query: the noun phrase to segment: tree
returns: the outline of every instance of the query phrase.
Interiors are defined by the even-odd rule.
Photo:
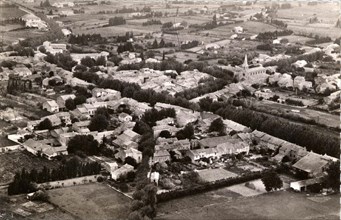
[[[96,141],[92,135],[76,135],[75,137],[71,138],[68,144],[67,150],[69,154],[76,153],[79,151],[83,152],[88,155],[97,155],[99,152],[99,144],[97,140]]]
[[[215,26],[217,26],[217,18],[215,13],[212,20],[212,24]]]
[[[168,130],[164,130],[160,132],[159,137],[167,138],[171,138],[171,134]]]
[[[106,58],[103,56],[101,56],[97,58],[96,63],[97,66],[106,66]]]
[[[69,110],[74,110],[76,107],[74,100],[72,98],[68,98],[65,102],[65,107]]]
[[[326,169],[327,173],[326,182],[327,187],[331,187],[333,190],[338,191],[340,190],[340,162],[338,161],[339,162],[334,162],[330,164],[328,168]]]
[[[226,130],[225,125],[220,117],[218,118],[213,121],[212,122],[209,128],[210,133],[211,132],[215,132],[214,131],[219,132],[219,134],[224,135]]]
[[[178,131],[176,134],[176,136],[179,140],[184,139],[191,139],[193,137],[194,133],[194,129],[192,125],[191,124],[187,124],[183,129]]]
[[[135,159],[129,156],[125,158],[125,164],[128,164],[133,166],[134,167],[138,166],[137,165],[137,163]]]
[[[154,39],[154,41],[152,45],[152,49],[153,47],[154,49],[158,48],[158,43],[156,39]]]
[[[280,178],[277,173],[273,171],[268,171],[270,172],[265,173],[261,179],[265,187],[266,191],[270,191],[275,190],[282,188],[283,184],[282,180]]]
[[[115,18],[110,18],[109,21],[109,26],[113,26],[125,24],[126,22],[126,20],[122,17],[113,17]]]
[[[107,119],[109,120],[110,119],[110,115],[107,108],[103,107],[100,107],[96,110],[95,115],[104,115],[106,118]]]
[[[44,46],[40,46],[39,49],[40,52],[45,54],[46,52],[46,50]]]
[[[105,116],[106,115],[98,114],[92,117],[89,127],[88,127],[90,131],[102,131],[106,129],[107,129],[108,125],[109,125],[109,121],[108,120]]]
[[[91,68],[91,67],[95,66],[96,62],[95,64],[95,60],[88,56],[85,57],[81,59],[81,64],[83,65]]]
[[[37,130],[46,130],[44,129],[52,130],[53,128],[52,124],[50,120],[46,118],[47,119],[45,119],[39,123],[36,127]]]
[[[83,95],[79,95],[74,98],[74,104],[77,105],[75,106],[80,105],[86,102],[86,97]]]
[[[161,48],[165,47],[165,43],[163,38],[162,38],[159,44],[160,49]]]

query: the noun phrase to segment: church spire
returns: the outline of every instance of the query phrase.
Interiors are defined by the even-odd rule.
[[[242,66],[244,69],[248,69],[249,66],[248,65],[247,54],[245,54],[244,64],[243,62]]]

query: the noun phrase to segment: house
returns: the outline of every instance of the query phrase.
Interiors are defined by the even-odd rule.
[[[75,110],[71,111],[70,112],[70,113],[72,116],[81,120],[88,120],[92,117],[89,114],[88,110],[84,107],[77,107]]]
[[[303,192],[301,191],[306,191],[309,186],[310,186],[323,183],[325,179],[325,177],[321,176],[319,177],[313,178],[299,181],[291,182],[289,187],[296,191]]]
[[[114,170],[116,171],[111,172],[111,177],[113,180],[117,180],[119,177],[123,176],[132,171],[134,171],[134,167],[128,164],[124,164],[123,166],[118,169]]]
[[[60,135],[64,133],[68,133],[69,132],[69,128],[67,127],[62,127],[60,128],[54,129],[50,131],[51,136],[59,140],[60,139]]]
[[[66,125],[70,125],[72,124],[71,120],[71,116],[69,112],[60,112],[55,114],[59,119],[60,117],[61,122],[65,124]]]
[[[309,152],[309,153],[296,162],[293,166],[297,171],[305,174],[306,176],[311,177],[316,177],[322,174],[328,166],[328,165],[333,161],[321,155],[317,154],[313,152]]]
[[[63,146],[67,146],[68,142],[74,137],[77,135],[79,135],[78,133],[74,132],[70,132],[66,133],[60,134],[59,139],[60,144]]]
[[[166,150],[156,150],[154,153],[153,157],[151,158],[152,164],[166,162],[166,161],[170,161],[171,158],[169,152]]]
[[[128,157],[134,158],[137,163],[140,163],[142,159],[142,152],[139,151],[133,148],[125,149],[123,149],[121,148],[118,153],[115,154],[115,158],[120,159],[123,161]]]
[[[166,131],[170,132],[171,135],[175,135],[177,131],[178,131],[181,129],[174,126],[166,125],[158,125],[153,127],[154,135],[156,137],[158,137],[162,131]]]
[[[121,98],[121,93],[118,91],[110,89],[94,88],[92,91],[92,96],[96,98],[100,98],[102,101],[117,100]]]
[[[233,131],[238,133],[241,132],[250,132],[251,130],[251,129],[243,125],[238,123],[231,120],[226,119],[224,120],[223,121],[223,122],[226,128],[226,132],[229,133]]]
[[[196,161],[202,158],[216,157],[220,156],[217,151],[216,148],[208,148],[206,149],[200,149],[190,150],[186,151],[185,155],[191,158],[192,161]]]
[[[35,155],[39,155],[40,154],[50,160],[54,157],[58,156],[59,155],[67,155],[67,149],[65,146],[57,147],[53,147],[49,145],[42,143],[42,142],[31,139],[29,139],[22,144],[25,148],[26,150]]]
[[[32,75],[32,71],[30,69],[23,65],[16,65],[18,66],[14,67],[13,72],[14,75],[22,77],[27,77]]]
[[[106,161],[100,164],[110,173],[110,174],[118,169],[118,164],[116,162],[112,162]]]
[[[188,123],[192,123],[197,121],[200,117],[200,113],[199,112],[191,111],[193,112],[184,111],[180,111],[176,113],[176,121],[178,125],[178,126],[183,127],[187,125]]]
[[[141,137],[142,136],[137,133],[133,131],[130,129],[129,129],[125,131],[120,135],[113,141],[113,144],[119,147],[128,148],[137,148],[138,146],[137,142],[140,140]]]
[[[65,37],[66,36],[67,37],[73,33],[68,29],[64,28],[62,29],[61,30]]]
[[[59,106],[60,109],[64,109],[65,107],[65,101],[68,99],[74,99],[77,97],[73,94],[68,94],[66,95],[62,95],[57,97],[56,101]]]
[[[28,27],[37,28],[41,30],[47,30],[48,28],[47,24],[34,14],[28,13],[21,17],[21,19],[25,22],[25,26]]]
[[[228,135],[224,136],[222,136],[216,137],[206,138],[198,141],[200,147],[201,145],[201,148],[211,148],[216,147],[221,144],[228,142],[232,137]]]
[[[153,171],[155,172],[148,172],[147,177],[148,178],[150,179],[150,182],[155,183],[157,186],[159,181],[160,176],[159,172]]]
[[[47,101],[45,101],[42,105],[43,109],[49,112],[54,113],[59,112],[59,107],[57,103],[55,102],[57,101],[51,100]]]
[[[92,132],[89,134],[94,133],[93,135],[94,139],[98,141],[100,143],[102,143],[104,138],[108,138],[112,136],[115,132],[114,130],[110,130],[108,131],[96,132],[98,131],[94,132],[96,133]]]
[[[286,141],[283,143],[282,143],[279,149],[279,153],[272,158],[272,160],[279,162],[286,158],[286,160],[292,161],[296,161],[300,159],[308,154],[308,151],[304,148]]]
[[[41,117],[41,121],[45,120],[46,119],[50,120],[51,123],[53,127],[60,126],[62,123],[61,119],[55,115],[49,115],[51,116],[46,116],[42,118]]]
[[[123,112],[119,114],[118,119],[122,122],[127,122],[132,121],[132,116],[131,116],[128,114]]]
[[[88,127],[90,124],[90,120],[85,120],[87,121],[82,121],[76,122],[72,124],[72,128],[75,132],[84,133],[85,130],[87,132],[88,131],[90,132],[88,128]]]
[[[243,153],[248,154],[250,150],[250,146],[246,143],[237,139],[231,139],[226,142],[218,145],[217,145],[216,149],[217,151],[220,155],[233,154],[238,154]]]
[[[66,51],[67,51],[67,49],[66,44],[60,44],[52,43],[48,41],[47,41],[43,42],[42,48],[43,47],[44,47],[46,51],[54,55],[58,53],[62,53]],[[39,46],[38,48],[40,48]]]

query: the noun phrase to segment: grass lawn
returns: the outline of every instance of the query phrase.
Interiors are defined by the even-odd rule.
[[[216,181],[217,180],[224,179],[232,177],[236,177],[238,175],[236,174],[231,172],[224,169],[206,169],[204,170],[198,170],[198,173],[200,177],[203,181],[210,182]]]
[[[335,195],[322,197],[307,196],[303,194],[285,191],[279,191],[277,192],[269,193],[251,197],[237,197],[234,199],[226,198],[219,201],[212,199],[203,202],[198,195],[187,197],[182,199],[174,200],[164,203],[158,205],[159,214],[156,219],[162,220],[169,219],[175,219],[179,220],[183,219],[190,220],[204,220],[208,219],[215,220],[238,219],[284,219],[339,219],[339,215],[340,211],[339,206],[339,195]],[[210,192],[200,196],[207,199],[208,194],[215,192]],[[174,206],[178,206],[178,210],[174,210]],[[179,206],[178,203],[179,203],[185,206]]]
[[[98,220],[103,219],[126,219],[129,213],[130,199],[119,193],[115,191],[105,184],[93,183],[95,184],[90,184],[50,190],[48,192],[51,202],[59,207],[64,210],[76,216],[80,219],[94,219]]]

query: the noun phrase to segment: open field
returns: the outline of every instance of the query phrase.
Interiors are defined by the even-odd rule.
[[[156,219],[199,220],[210,219],[214,220],[233,219],[299,219],[339,219],[339,195],[334,195],[322,197],[310,197],[303,194],[285,191],[280,191],[276,192],[270,193],[252,197],[240,197],[236,196],[224,198],[217,201],[212,195],[208,196],[214,192],[205,193],[199,199],[198,195],[175,200],[159,204],[158,207],[159,213]],[[205,202],[202,201],[202,198],[206,198]],[[230,191],[227,195],[231,195]],[[196,200],[192,198],[196,196]]]
[[[339,14],[339,9],[340,7],[338,3],[325,3],[314,6],[308,6],[304,4],[300,7],[294,7],[288,10],[278,10],[277,14],[279,20],[283,20],[284,22],[288,24],[288,28],[298,33],[310,33],[317,34],[321,36],[329,36],[332,38],[336,38],[341,36],[340,29],[336,28],[335,27]],[[319,20],[319,23],[309,24],[309,19],[315,17]]]
[[[45,32],[40,31],[35,29],[25,29],[21,30],[4,32],[3,37],[4,43],[9,44],[11,44],[21,38],[22,39],[24,39],[28,37],[35,38],[33,37],[38,37],[44,34]]]
[[[0,154],[0,185],[5,184],[11,181],[17,171],[21,171],[22,168],[25,168],[26,170],[30,170],[34,168],[38,170],[42,169],[45,166],[49,168],[53,168],[59,166],[60,162],[58,161],[50,161],[46,159],[35,156],[25,151],[15,151],[7,153],[3,154]]]
[[[64,210],[70,213],[79,217],[79,219],[126,219],[129,212],[130,199],[119,193],[115,191],[108,186],[104,184],[94,183],[95,184],[90,184],[50,190],[48,192],[51,202],[59,207]]]
[[[19,8],[12,7],[10,8],[0,8],[1,13],[0,14],[0,20],[2,20],[14,18],[18,18],[26,14],[27,14],[27,13],[19,9]]]
[[[208,34],[211,36],[216,36],[222,38],[228,38],[234,34],[233,29],[234,27],[239,26],[243,27],[244,31],[245,34],[249,34],[252,35],[267,31],[274,31],[279,29],[271,25],[259,22],[251,21],[247,21],[239,24],[232,24],[221,26],[218,27],[210,30],[201,31],[200,33],[204,34]]]

